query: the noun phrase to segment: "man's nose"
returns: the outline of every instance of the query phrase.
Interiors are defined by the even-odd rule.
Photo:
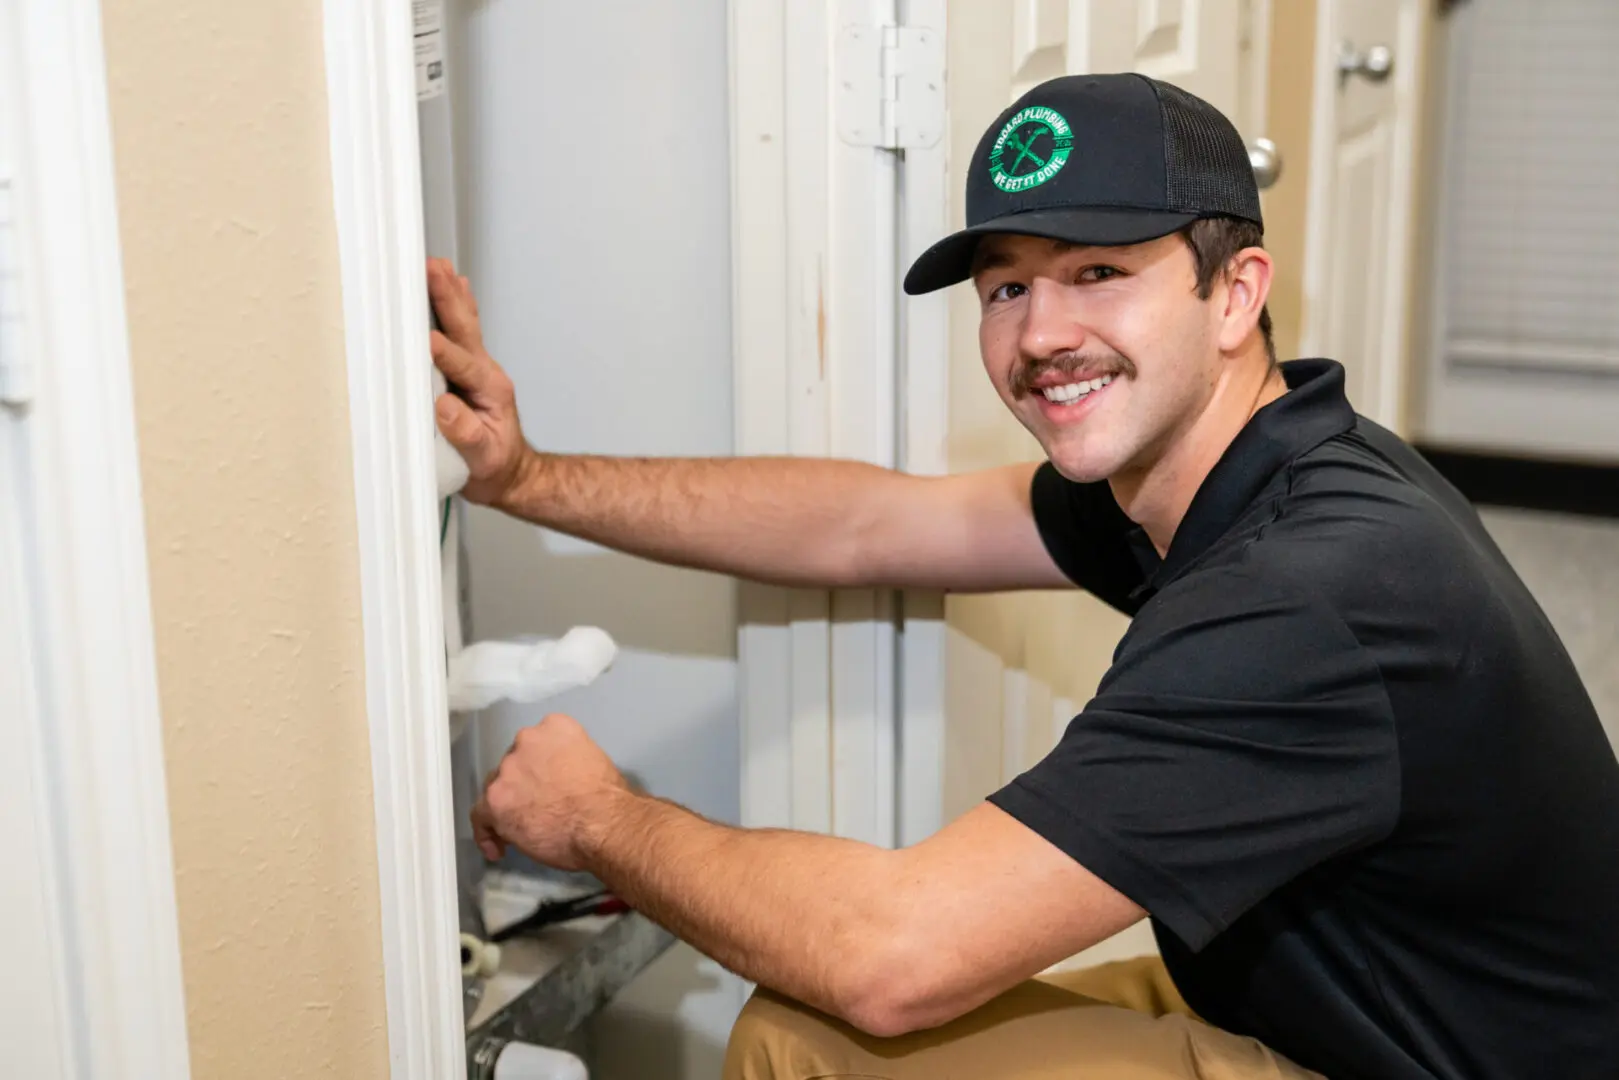
[[[1029,301],[1019,339],[1020,351],[1027,357],[1042,359],[1065,352],[1079,350],[1086,344],[1088,333],[1068,289],[1056,282],[1037,277],[1029,286]]]

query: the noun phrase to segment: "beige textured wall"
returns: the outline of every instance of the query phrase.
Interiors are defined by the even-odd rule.
[[[146,513],[193,1077],[203,1080],[385,1077],[386,1035],[341,308],[329,171],[320,1],[225,3],[218,0],[105,0],[103,9]]]

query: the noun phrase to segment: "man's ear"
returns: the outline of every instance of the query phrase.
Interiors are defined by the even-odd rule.
[[[1225,308],[1217,345],[1224,352],[1236,352],[1255,330],[1266,303],[1273,276],[1273,263],[1267,251],[1257,247],[1249,247],[1240,251],[1234,256],[1225,273]]]

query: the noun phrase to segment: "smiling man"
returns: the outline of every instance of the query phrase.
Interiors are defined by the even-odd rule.
[[[468,283],[436,263],[429,282],[446,335],[434,335],[434,359],[462,394],[439,399],[439,426],[470,462],[469,496],[527,519],[652,558],[791,585],[977,590],[1082,586],[1133,618],[1097,693],[1044,761],[925,842],[894,852],[818,835],[724,827],[631,789],[574,720],[556,715],[519,734],[473,817],[489,856],[512,844],[549,865],[590,870],[639,909],[761,987],[733,1032],[729,1078],[1331,1077],[1394,1080],[1619,1075],[1619,768],[1569,656],[1466,502],[1398,438],[1353,413],[1334,361],[1274,362],[1265,305],[1272,273],[1243,142],[1221,114],[1178,89],[1135,75],[1066,77],[1032,89],[986,132],[969,166],[966,228],[924,253],[904,282],[912,294],[970,281],[981,304],[981,353],[994,388],[1045,449],[1047,462],[927,480],[850,462],[793,459],[637,460],[548,455],[525,445],[510,383],[485,351]],[[1048,981],[1031,976],[1148,916],[1163,960]]]

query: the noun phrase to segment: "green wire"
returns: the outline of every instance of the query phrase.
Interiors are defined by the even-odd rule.
[[[440,545],[441,549],[447,536],[453,496],[444,498],[441,516]],[[448,671],[449,656],[446,642],[445,664]]]

